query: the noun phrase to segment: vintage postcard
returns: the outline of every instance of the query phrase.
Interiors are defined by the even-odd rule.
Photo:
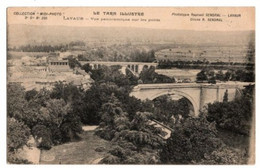
[[[7,164],[153,164],[192,165],[242,165],[255,163],[255,7],[249,7],[100,7],[9,7],[7,11],[7,150]]]

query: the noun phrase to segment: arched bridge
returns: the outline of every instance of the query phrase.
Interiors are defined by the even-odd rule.
[[[127,68],[133,72],[137,74],[140,74],[143,69],[144,66],[147,66],[147,68],[152,67],[150,66],[157,67],[158,63],[144,62],[114,62],[98,61],[80,61],[81,65],[88,64],[93,68],[91,69],[99,69],[102,65],[109,66],[118,65],[123,66],[121,67],[125,69],[124,70]],[[124,71],[123,73],[125,73]]]
[[[194,110],[194,115],[197,116],[199,115],[199,112],[206,104],[216,102],[214,101],[221,102],[227,89],[228,93],[228,101],[234,100],[235,97],[241,94],[241,90],[246,86],[255,83],[241,82],[227,82],[225,83],[210,84],[206,83],[188,83],[154,84],[140,84],[135,87],[134,88],[130,95],[142,100],[148,99],[151,100],[164,95],[177,95],[182,96],[189,100],[193,106]]]

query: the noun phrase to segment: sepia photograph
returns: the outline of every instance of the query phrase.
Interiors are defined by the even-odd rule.
[[[89,165],[96,164],[131,165],[250,165],[255,164],[255,7],[250,7],[8,7],[6,11],[7,47],[6,65],[7,73],[7,105],[6,120],[7,124],[6,147],[6,164],[16,164],[64,165],[71,164]]]

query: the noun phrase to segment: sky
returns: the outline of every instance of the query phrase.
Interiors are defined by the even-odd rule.
[[[8,24],[17,24],[40,25],[50,25],[73,26],[86,27],[84,26],[105,27],[135,27],[159,29],[197,30],[198,31],[240,31],[255,30],[255,8],[251,7],[213,7],[209,8],[203,7],[177,7],[171,8],[167,7],[147,8],[100,8],[79,8],[81,7],[73,8],[55,8],[51,7],[47,8],[34,8],[8,8],[7,12],[8,18]],[[120,15],[120,12],[126,13],[131,12],[136,12],[142,15],[140,16],[124,16]],[[59,15],[40,15],[41,12],[45,12],[49,14],[51,12]],[[35,15],[27,15],[31,12],[35,12]],[[119,19],[128,19],[131,21],[123,21]],[[108,22],[101,19],[110,19]],[[72,20],[76,17],[79,20]],[[233,13],[233,17],[228,17],[232,15]],[[97,15],[98,11],[100,15]]]

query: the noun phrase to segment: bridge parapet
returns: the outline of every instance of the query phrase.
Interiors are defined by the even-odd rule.
[[[135,89],[136,91],[141,89],[144,90],[149,89],[147,90],[154,89],[163,89],[168,88],[166,89],[177,88],[213,88],[211,89],[218,88],[242,88],[245,86],[249,85],[253,85],[256,83],[252,82],[225,82],[221,83],[214,84],[204,83],[168,83],[150,84],[140,84],[134,87],[134,91]]]

